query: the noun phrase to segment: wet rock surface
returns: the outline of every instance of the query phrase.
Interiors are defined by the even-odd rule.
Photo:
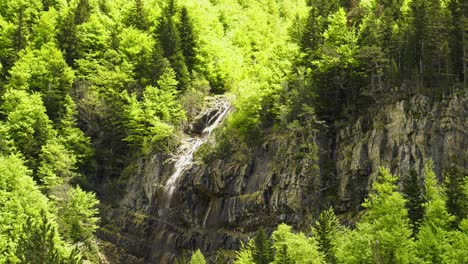
[[[117,230],[100,229],[100,237],[111,242],[121,250],[120,263],[170,263],[185,250],[201,249],[212,260],[216,250],[221,249],[228,256],[260,226],[274,228],[278,223],[285,222],[300,228],[307,228],[316,212],[332,204],[339,213],[358,211],[362,201],[367,194],[380,166],[387,166],[395,173],[402,175],[411,168],[421,171],[426,159],[433,158],[438,177],[453,155],[458,164],[464,168],[468,168],[468,103],[467,96],[455,96],[444,101],[433,103],[427,97],[419,96],[406,101],[387,104],[350,124],[332,131],[324,126],[301,136],[291,134],[279,135],[266,139],[263,144],[239,150],[226,158],[214,158],[205,164],[198,160],[182,171],[169,204],[165,185],[174,171],[174,157],[157,155],[140,159],[137,169],[129,179],[126,192],[118,207],[106,210],[106,218]],[[213,110],[207,109],[192,125],[191,131],[198,135],[208,126],[215,115]],[[316,148],[304,148],[304,141],[315,143]]]

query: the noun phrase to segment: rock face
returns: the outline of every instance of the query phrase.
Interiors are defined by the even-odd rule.
[[[111,242],[121,249],[120,263],[170,263],[185,250],[200,249],[213,259],[215,250],[224,249],[225,256],[232,256],[230,250],[235,250],[260,226],[273,227],[282,222],[290,223],[299,228],[306,228],[318,210],[332,204],[338,212],[357,211],[376,176],[379,167],[384,166],[401,175],[413,167],[421,172],[426,159],[433,158],[438,177],[453,155],[456,162],[464,168],[468,168],[468,96],[455,96],[441,102],[431,103],[428,98],[422,96],[394,103],[389,103],[348,125],[333,130],[318,126],[317,130],[271,136],[261,145],[238,149],[212,157],[204,162],[199,160],[182,172],[170,202],[165,191],[165,184],[174,171],[174,160],[167,156],[154,156],[139,160],[137,168],[128,181],[126,192],[118,207],[107,210],[105,217],[112,229],[105,226],[100,233],[101,238]],[[202,131],[204,126],[200,120],[211,119],[203,115],[193,125],[193,132]]]

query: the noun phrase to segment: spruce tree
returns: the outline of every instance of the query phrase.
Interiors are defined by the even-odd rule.
[[[168,59],[170,63],[176,74],[177,79],[179,83],[178,86],[179,90],[184,90],[189,86],[190,77],[184,56],[182,52],[180,37],[174,20],[173,13],[175,12],[175,8],[173,5],[173,1],[171,1],[169,5],[165,9],[164,14],[160,17],[158,26],[157,27],[157,35],[164,57]]]
[[[447,208],[448,212],[456,217],[458,223],[468,215],[468,210],[466,202],[468,199],[467,195],[464,190],[465,185],[468,180],[468,176],[463,173],[461,169],[458,168],[456,164],[452,162],[444,172],[444,179],[445,177],[444,186],[445,192],[447,199]]]
[[[190,16],[189,15],[188,10],[185,6],[181,8],[180,15],[180,23],[178,29],[180,37],[181,50],[184,56],[188,72],[191,73],[195,64],[196,57],[195,48],[196,45],[194,32],[193,27]]]
[[[437,180],[433,171],[433,165],[432,161],[428,161],[425,167],[424,173],[425,175],[425,202],[424,204],[425,212],[423,220],[421,224],[416,243],[417,254],[419,258],[428,263],[444,263],[444,255],[451,250],[451,228],[455,219],[447,210],[446,205],[446,200],[441,187],[437,184]]]
[[[270,263],[273,259],[272,245],[266,233],[265,229],[262,226],[257,232],[254,238],[253,246],[253,258],[255,263],[258,264],[266,264]]]
[[[325,210],[321,213],[313,226],[312,231],[313,234],[316,238],[318,245],[319,250],[324,254],[326,259],[327,263],[336,263],[336,256],[335,258],[336,250],[336,242],[338,238],[341,226],[338,219],[335,215],[332,207],[327,210]]]
[[[64,250],[60,249],[60,245],[56,237],[58,236],[56,228],[49,221],[45,211],[41,211],[41,218],[38,222],[34,222],[32,218],[28,218],[22,230],[29,230],[23,233],[16,249],[16,255],[20,261],[20,263],[38,263],[75,264],[81,263],[81,258],[76,249],[71,251],[68,255],[63,254]]]
[[[408,211],[408,214],[413,231],[413,235],[416,235],[419,228],[420,222],[422,220],[424,213],[424,209],[423,204],[424,202],[422,186],[417,171],[413,168],[405,174],[403,178],[402,191],[403,195],[406,200],[405,205]]]

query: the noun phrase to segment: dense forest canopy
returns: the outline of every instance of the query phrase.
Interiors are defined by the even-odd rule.
[[[229,155],[229,145],[259,144],[268,134],[290,132],[302,135],[313,132],[319,122],[333,128],[353,119],[370,108],[419,94],[438,100],[465,92],[468,84],[468,2],[460,0],[176,0],[2,0],[0,4],[0,208],[0,263],[79,263],[83,261],[100,262],[100,254],[94,235],[99,220],[96,193],[120,192],[125,184],[125,168],[138,156],[174,151],[184,128],[203,107],[204,97],[216,94],[226,94],[236,108],[222,129],[217,132],[219,140],[204,155]],[[342,227],[331,210],[321,213],[310,234],[295,233],[287,225],[280,225],[270,238],[263,229],[238,253],[237,263],[412,263],[415,258],[423,263],[468,262],[467,185],[466,176],[456,166],[447,169],[444,186],[438,184],[430,168],[426,168],[424,186],[420,185],[421,174],[408,179],[409,185],[399,193],[395,184],[396,178],[384,170],[364,206],[366,212],[353,230]],[[199,250],[190,263],[203,263],[203,256]],[[111,202],[115,197],[100,197],[103,202]],[[313,153],[314,146],[308,144],[309,152]]]

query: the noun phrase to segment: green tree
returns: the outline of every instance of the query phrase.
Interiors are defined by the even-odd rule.
[[[413,231],[414,236],[418,233],[420,223],[424,215],[424,209],[423,202],[424,204],[423,186],[421,186],[420,179],[416,170],[413,168],[406,173],[403,178],[402,189],[402,193],[406,201],[406,207],[408,211],[408,214]]]
[[[272,250],[272,246],[268,236],[267,235],[265,230],[262,226],[257,232],[254,238],[253,239],[253,254],[252,252],[253,261],[257,264],[266,264],[270,263],[273,259],[274,256]]]
[[[49,208],[48,199],[39,191],[38,187],[30,176],[31,172],[24,164],[24,160],[17,155],[11,155],[7,156],[0,156],[0,203],[3,207],[0,211],[0,259],[2,263],[79,263],[76,252],[69,253],[68,245],[62,241],[57,232],[55,219],[55,216],[49,213]]]
[[[97,228],[97,223],[99,219],[98,214],[97,206],[99,203],[94,193],[84,191],[78,186],[75,188],[70,189],[64,201],[59,204],[59,211],[61,232],[63,233],[66,238],[75,243],[78,242],[85,242],[94,236],[93,235]]]
[[[48,117],[40,95],[37,92],[30,95],[24,91],[18,90],[7,90],[2,98],[3,103],[0,108],[2,114],[6,117],[5,126],[11,139],[14,143],[16,150],[23,154],[29,167],[36,171],[39,165],[39,156],[42,146],[55,137],[56,133],[52,127],[52,123]]]
[[[313,237],[308,238],[302,233],[296,234],[291,232],[292,228],[284,224],[280,224],[277,229],[273,232],[272,237],[274,241],[274,247],[276,252],[286,251],[289,256],[285,259],[292,259],[294,263],[300,264],[311,263],[325,263],[324,258],[322,254],[318,249],[317,243]],[[279,254],[275,255],[274,263],[285,263],[284,255]],[[286,247],[286,250],[283,249]]]
[[[63,111],[60,117],[60,122],[57,127],[58,135],[59,135],[58,139],[63,146],[71,153],[76,157],[76,163],[78,168],[88,162],[92,158],[93,154],[93,150],[91,146],[90,138],[86,136],[82,130],[78,126],[77,115],[78,115],[75,103],[71,97],[67,95],[64,101]]]
[[[468,263],[468,253],[466,249],[468,246],[468,219],[464,218],[466,219],[462,220],[459,226],[459,230],[452,231],[451,244],[451,249],[447,251],[444,260],[448,263]]]
[[[189,263],[192,264],[206,264],[206,262],[205,258],[199,249],[193,253],[191,259]]]
[[[151,70],[152,64],[153,49],[155,45],[154,41],[149,34],[143,32],[137,29],[131,28],[127,28],[122,30],[122,31],[118,38],[119,42],[119,52],[125,62],[130,64],[134,73],[137,84],[136,91],[139,96],[141,96],[143,88],[150,83],[153,78]],[[161,72],[165,70],[160,66],[156,66]],[[158,79],[162,74],[157,74]]]
[[[316,238],[318,245],[319,250],[324,254],[327,263],[336,263],[336,257],[337,243],[340,233],[341,226],[338,219],[335,215],[332,207],[327,210],[322,211],[312,228],[312,233]]]
[[[414,243],[411,237],[412,232],[409,223],[408,215],[405,205],[405,200],[401,194],[397,192],[396,177],[390,174],[389,169],[381,168],[379,174],[378,180],[373,183],[373,192],[369,194],[369,198],[364,201],[363,206],[367,209],[360,222],[357,223],[356,229],[347,233],[341,245],[337,255],[339,262],[350,263],[411,263],[415,259]]]
[[[438,186],[436,177],[433,171],[433,165],[432,161],[427,161],[424,171],[425,177],[425,201],[424,205],[425,211],[424,217],[417,237],[416,247],[418,256],[424,261],[431,263],[445,263],[444,257],[451,248],[450,242],[451,228],[455,217],[449,214],[446,207],[446,199],[440,186]]]
[[[457,218],[457,223],[460,223],[460,221],[468,216],[468,209],[466,201],[468,200],[468,197],[464,189],[465,185],[468,180],[468,176],[464,174],[460,168],[456,164],[452,162],[444,171],[444,187],[446,199],[446,204],[448,212]]]
[[[142,0],[134,0],[131,4],[129,8],[129,9],[125,15],[124,22],[125,23],[130,26],[134,26],[135,28],[140,30],[142,31],[146,31],[148,30],[150,25],[148,19],[148,15],[146,9]]]
[[[47,113],[51,120],[57,123],[60,115],[64,110],[65,98],[70,92],[74,77],[74,71],[68,66],[63,58],[62,53],[51,43],[42,46],[40,50],[31,50],[27,49],[13,67],[10,72],[10,78],[8,87],[18,89],[27,90],[33,92],[40,92],[43,96],[44,105],[47,109]]]
[[[251,239],[248,244],[244,244],[242,245],[240,250],[236,252],[236,258],[234,262],[236,264],[255,264],[253,256],[253,249],[252,251],[253,246],[253,242]]]
[[[181,49],[184,56],[188,72],[191,73],[194,67],[196,60],[196,44],[195,33],[193,28],[193,24],[189,15],[188,10],[185,6],[181,8],[180,15],[180,20],[178,30],[180,37]]]
[[[288,249],[287,245],[283,244],[277,251],[275,257],[275,264],[291,264],[296,263],[288,253]]]
[[[46,12],[41,12],[40,18],[38,22],[35,26],[33,30],[33,34],[34,38],[32,41],[36,49],[40,49],[44,44],[51,43],[55,43],[56,39],[58,22],[58,13],[55,8],[51,8]]]
[[[39,155],[39,166],[37,170],[36,176],[42,185],[47,188],[50,188],[61,183],[66,179],[69,179],[73,177],[75,173],[74,173],[76,161],[76,157],[65,148],[56,138],[47,141],[41,148],[41,151]]]
[[[163,74],[157,83],[158,87],[147,86],[144,91],[143,96],[143,106],[148,115],[154,115],[158,117],[163,121],[167,123],[177,124],[185,119],[185,113],[180,103],[177,99],[178,92],[177,87],[178,82],[175,78],[175,72],[170,68],[166,68]]]
[[[303,51],[308,55],[307,60],[313,60],[319,58],[323,42],[324,22],[323,14],[319,14],[319,6],[314,5],[310,8],[308,16],[305,29],[302,35],[301,42],[301,47]]]
[[[174,70],[176,74],[177,79],[179,83],[178,86],[180,90],[185,90],[188,86],[190,78],[186,63],[181,44],[181,40],[176,25],[173,15],[175,14],[174,5],[174,1],[170,1],[169,5],[163,10],[165,10],[164,14],[160,18],[157,27],[157,36],[163,52],[164,57],[170,61],[171,66]]]
[[[24,230],[28,230],[28,232],[23,233],[15,253],[21,263],[46,263],[69,264],[81,263],[81,257],[76,249],[69,252],[69,255],[65,255],[57,238],[58,235],[56,229],[48,219],[45,212],[41,210],[41,219],[37,222],[33,222],[32,218],[28,218],[23,228]]]

